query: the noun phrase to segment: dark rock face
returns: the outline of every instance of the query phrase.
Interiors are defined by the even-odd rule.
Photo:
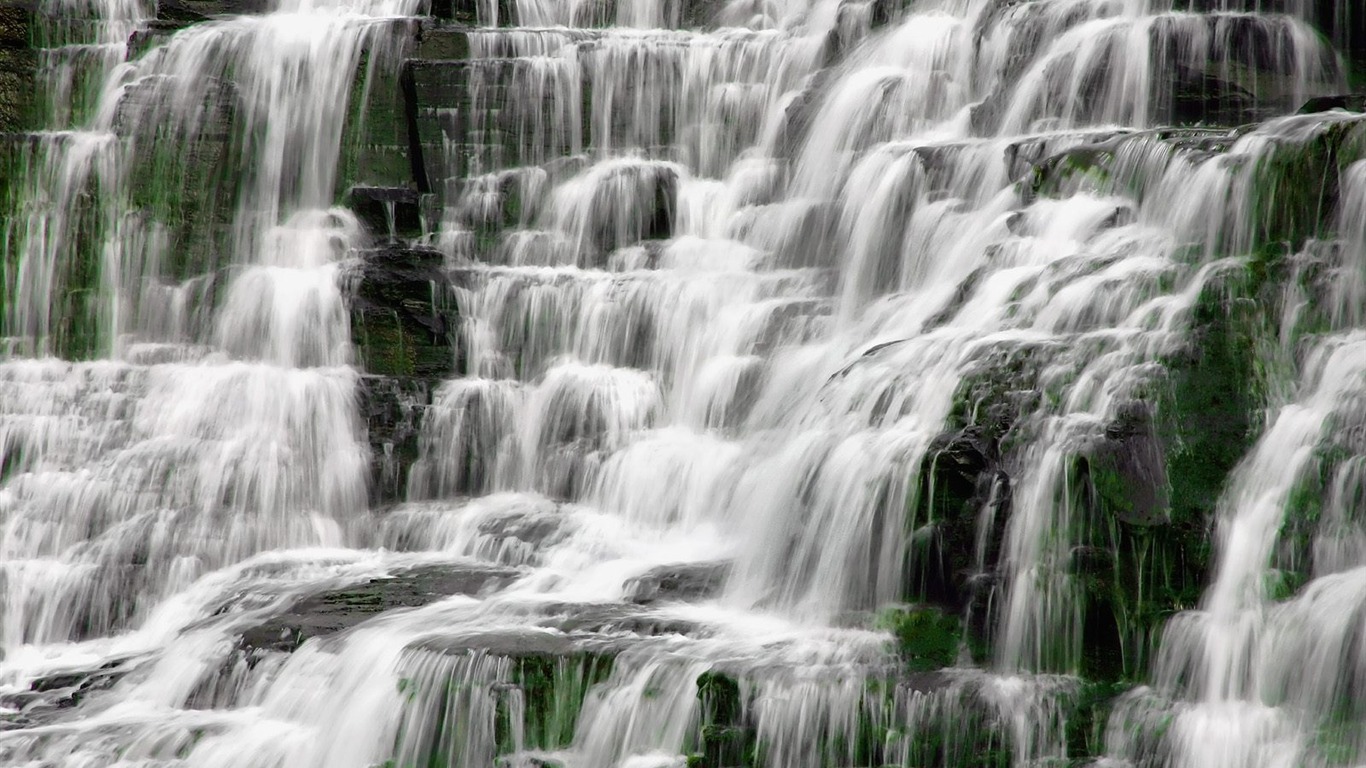
[[[420,194],[414,189],[401,187],[355,186],[347,194],[347,207],[359,217],[369,232],[379,238],[393,241],[400,237],[410,239],[418,237],[422,234],[422,211]]]
[[[618,643],[630,643],[632,638],[648,637],[664,635],[693,635],[699,633],[699,627],[693,623],[659,615],[639,606],[623,603],[565,603],[546,607],[547,617],[541,620],[542,626],[551,627],[573,636],[586,634],[616,637]]]
[[[1114,421],[1108,425],[1100,442],[1088,452],[1089,481],[1103,508],[1124,522],[1133,525],[1153,525],[1170,522],[1170,489],[1166,469],[1165,451],[1157,433],[1152,406],[1140,400],[1122,405]]]
[[[400,245],[363,251],[360,264],[352,276],[351,308],[353,337],[363,370],[374,375],[441,379],[457,369],[457,347],[455,343],[455,310],[449,295],[449,282],[441,266],[445,256],[437,251]]]
[[[30,8],[17,4],[6,3],[0,6],[0,133],[22,131],[36,128],[34,95],[37,91],[38,52],[29,46],[34,22],[33,12]]]
[[[960,431],[943,435],[936,439],[927,456],[927,463],[922,472],[922,498],[929,509],[935,535],[935,544],[921,571],[915,592],[936,603],[957,608],[963,606],[974,590],[972,579],[978,567],[977,534],[979,519],[984,509],[1001,522],[987,542],[984,564],[995,563],[1010,499],[1010,479],[1001,466],[997,437],[981,427],[969,427]]]
[[[245,652],[276,651],[291,652],[308,639],[325,637],[352,627],[383,612],[404,608],[415,608],[455,595],[473,595],[503,586],[518,577],[520,570],[486,564],[452,564],[419,567],[391,577],[376,579],[349,587],[324,592],[300,599],[285,613],[246,631],[241,636],[239,645]]]
[[[1337,109],[1353,112],[1366,112],[1366,94],[1345,94],[1339,95],[1317,97],[1309,99],[1299,110],[1299,114],[1317,114]]]
[[[585,102],[589,98],[587,86],[576,78],[548,81],[524,58],[444,58],[450,56],[468,56],[466,31],[426,27],[418,51],[437,58],[415,58],[405,62],[401,77],[418,189],[443,194],[449,182],[506,168],[540,164],[581,151],[584,137],[589,136],[588,110],[582,110],[581,123],[573,123],[565,104],[555,102],[569,94],[559,89],[582,89]]]
[[[1170,122],[1180,125],[1201,124],[1236,125],[1254,120],[1258,99],[1254,94],[1238,85],[1206,72],[1199,72],[1183,67],[1178,67],[1172,82],[1169,108]]]
[[[219,17],[260,14],[269,11],[273,5],[267,0],[159,0],[157,4],[157,15],[160,19],[185,23],[192,23]]]
[[[419,453],[418,437],[422,416],[431,401],[431,384],[423,379],[363,376],[358,389],[358,406],[367,427],[368,442],[371,450],[371,502],[376,505],[402,501],[406,496],[408,474]]]
[[[1315,24],[1345,55],[1354,74],[1366,71],[1366,8],[1357,3],[1340,0],[1313,0],[1312,5]]]

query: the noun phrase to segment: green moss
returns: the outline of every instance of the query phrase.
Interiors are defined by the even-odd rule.
[[[695,737],[695,752],[688,760],[688,765],[708,768],[751,768],[762,764],[761,751],[754,728],[748,721],[747,706],[739,681],[732,676],[717,670],[710,670],[697,678],[697,697],[699,701],[699,729]]]
[[[744,708],[739,685],[735,677],[713,670],[701,674],[697,680],[698,697],[705,722],[731,724],[738,723],[742,717]]]
[[[347,115],[343,128],[335,192],[338,202],[342,202],[348,190],[357,185],[382,186],[406,186],[413,182],[408,143],[408,130],[399,75],[402,52],[395,60],[379,60],[367,51],[360,59],[349,96]]]
[[[611,657],[588,654],[573,654],[565,656],[528,656],[514,659],[512,680],[522,693],[524,709],[523,731],[526,741],[525,748],[553,750],[568,746],[572,741],[579,714],[588,691],[594,685],[608,679],[613,665]],[[504,752],[512,746],[507,736],[510,730],[505,728],[499,742]]]
[[[1088,682],[1083,682],[1067,707],[1065,732],[1068,757],[1074,759],[1099,757],[1105,753],[1105,728],[1115,701],[1132,687],[1131,683],[1114,681]]]
[[[908,669],[914,671],[930,671],[952,666],[957,659],[962,642],[962,627],[959,619],[936,608],[918,608],[904,609],[899,608],[886,610],[879,616],[878,626],[892,632],[896,653]]]
[[[1058,154],[1035,165],[1029,180],[1029,190],[1033,196],[1056,197],[1068,197],[1082,191],[1100,192],[1108,190],[1111,184],[1111,174],[1109,168],[1115,157],[1110,148],[1099,145],[1083,145]]]
[[[353,337],[358,349],[361,364],[367,373],[385,376],[414,376],[415,368],[409,343],[399,321],[398,314],[394,312],[386,314],[375,313],[367,315],[359,322],[353,322]]]
[[[1256,165],[1249,170],[1247,219],[1252,223],[1251,243],[1223,242],[1220,253],[1241,255],[1270,243],[1287,243],[1294,252],[1312,238],[1330,236],[1340,192],[1340,174],[1345,168],[1366,155],[1366,130],[1358,120],[1324,123],[1312,136],[1301,142],[1279,140],[1272,149],[1256,159]]]

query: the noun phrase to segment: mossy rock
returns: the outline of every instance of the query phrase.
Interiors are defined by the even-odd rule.
[[[909,571],[906,575],[905,599],[925,601],[958,611],[973,600],[973,577],[977,562],[978,528],[982,510],[991,504],[993,528],[985,534],[987,563],[996,562],[1011,504],[1011,482],[1001,463],[999,428],[1007,428],[1003,422],[963,428],[938,436],[932,443],[920,470],[916,509],[908,510],[908,540],[918,543],[908,557]]]
[[[371,451],[371,468],[370,497],[372,506],[400,502],[406,499],[408,477],[411,467],[420,458],[419,432],[421,419],[431,401],[432,384],[422,379],[362,376],[357,387],[358,409],[366,424],[366,432]]]
[[[1150,646],[1168,617],[1197,605],[1212,565],[1212,538],[1218,503],[1230,474],[1255,441],[1259,428],[1266,372],[1260,362],[1274,356],[1262,347],[1273,335],[1270,316],[1276,309],[1250,299],[1267,285],[1248,268],[1234,268],[1210,281],[1194,307],[1187,345],[1162,361],[1164,375],[1156,377],[1141,400],[1124,405],[1091,455],[1077,458],[1072,483],[1088,522],[1074,560],[1085,603],[1082,670],[1089,678],[1105,682],[1142,673]]]
[[[516,658],[513,662],[513,682],[522,692],[524,719],[521,729],[528,747],[533,749],[554,750],[569,746],[572,742],[585,697],[592,686],[607,680],[613,668],[613,656],[587,653],[573,653],[553,656],[531,655]],[[505,733],[510,733],[512,723],[507,723]],[[500,738],[500,743],[507,743],[506,738]]]
[[[362,261],[352,282],[353,289],[349,299],[353,338],[364,372],[378,376],[442,380],[458,368],[457,319],[448,280],[441,268],[443,254],[427,249],[392,246],[361,252]]]
[[[936,670],[955,665],[963,641],[961,621],[955,616],[948,614],[937,608],[926,608],[891,609],[884,611],[878,620],[878,625],[892,632],[895,652],[907,670],[918,672]]]
[[[1165,449],[1157,434],[1152,404],[1142,401],[1134,401],[1122,405],[1112,422],[1106,426],[1103,437],[1087,451],[1086,462],[1088,478],[1101,508],[1127,524],[1143,526],[1164,524],[1171,519],[1171,489],[1167,475]]]
[[[687,764],[708,768],[752,768],[759,764],[759,747],[756,728],[749,715],[749,703],[737,678],[720,670],[710,670],[697,678],[697,697],[699,701],[699,730],[696,735],[696,750]]]
[[[488,760],[487,765],[520,750],[553,751],[570,745],[589,689],[610,678],[614,664],[614,651],[589,649],[564,634],[529,629],[479,632],[453,637],[434,637],[405,649],[405,675],[396,682],[404,703],[392,764],[409,768],[463,764],[470,760]]]

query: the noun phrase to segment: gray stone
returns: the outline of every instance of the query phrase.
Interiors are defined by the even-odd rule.
[[[303,597],[293,604],[287,611],[243,632],[238,645],[245,652],[274,651],[291,652],[308,639],[325,637],[355,626],[372,617],[391,610],[419,607],[455,595],[473,595],[505,585],[522,574],[518,569],[484,564],[451,564],[424,566],[391,576]]]
[[[723,586],[730,570],[730,564],[726,562],[703,562],[661,566],[653,569],[627,583],[627,600],[640,604],[647,604],[664,601],[690,601],[709,598],[717,594]]]

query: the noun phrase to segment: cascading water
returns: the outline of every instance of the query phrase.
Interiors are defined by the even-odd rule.
[[[1341,19],[1312,3],[1008,0],[729,2],[418,3],[413,0],[288,1],[163,29],[137,4],[55,5],[35,17],[54,62],[79,29],[99,62],[47,67],[45,127],[12,143],[3,235],[6,353],[0,374],[0,765],[753,767],[928,765],[1353,765],[1366,757],[1360,692],[1362,408],[1366,124],[1337,105],[1348,67],[1316,26]],[[368,118],[392,88],[403,163],[386,165]],[[366,172],[412,185],[367,187]]]

